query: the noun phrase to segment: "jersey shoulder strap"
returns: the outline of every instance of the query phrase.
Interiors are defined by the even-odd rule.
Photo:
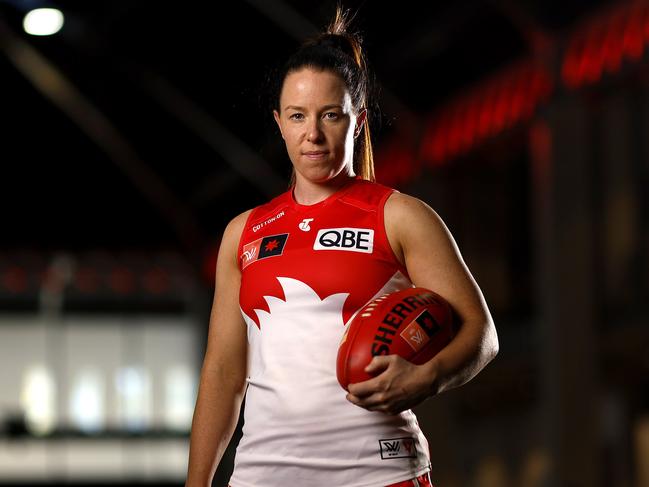
[[[385,202],[390,195],[397,190],[383,185],[379,183],[363,180],[359,180],[350,191],[341,197],[341,202],[343,202],[367,211],[372,211],[381,210]]]

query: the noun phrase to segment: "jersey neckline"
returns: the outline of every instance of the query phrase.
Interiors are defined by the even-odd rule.
[[[358,182],[362,179],[358,174],[343,185],[338,190],[319,202],[309,205],[300,204],[295,200],[294,193],[294,185],[288,192],[288,198],[292,207],[299,212],[315,211],[321,209],[339,198]]]

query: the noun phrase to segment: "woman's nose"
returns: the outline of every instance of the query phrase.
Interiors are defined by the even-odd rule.
[[[323,136],[323,133],[319,126],[318,122],[316,121],[312,123],[307,127],[307,132],[306,137],[308,142],[316,143],[322,140]]]

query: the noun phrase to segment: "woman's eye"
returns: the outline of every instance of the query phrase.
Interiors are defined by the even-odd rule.
[[[325,113],[325,118],[332,120],[337,119],[338,117],[338,113],[334,112],[329,112]]]
[[[298,120],[303,118],[303,115],[300,113],[295,113],[291,115],[290,114],[289,118],[294,120]]]

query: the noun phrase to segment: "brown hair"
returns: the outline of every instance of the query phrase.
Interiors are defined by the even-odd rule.
[[[324,33],[306,41],[288,60],[280,72],[275,85],[273,100],[274,107],[279,111],[279,99],[286,75],[307,67],[330,71],[338,75],[344,81],[351,96],[353,108],[356,113],[368,108],[368,96],[370,88],[370,81],[366,64],[361,45],[362,41],[359,34],[347,32],[350,21],[349,13],[338,6],[333,20]],[[359,143],[355,144],[354,155],[354,172],[363,179],[375,182],[374,164],[370,130],[368,117],[366,117]],[[293,168],[289,188],[295,184],[295,172]]]

